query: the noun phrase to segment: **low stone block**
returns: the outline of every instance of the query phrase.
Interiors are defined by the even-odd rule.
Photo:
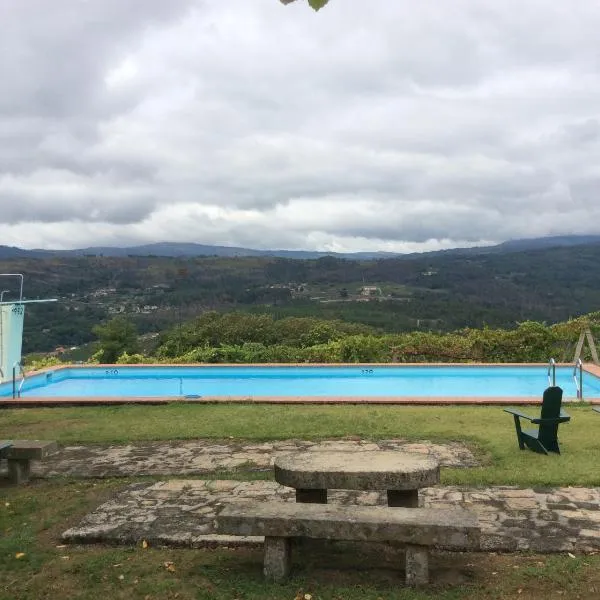
[[[30,460],[8,460],[8,477],[10,482],[17,485],[27,482],[30,476]]]
[[[9,460],[13,459],[22,460],[41,460],[58,451],[58,446],[56,441],[26,440],[13,440],[10,446],[1,451],[1,457]]]
[[[296,502],[301,503],[308,503],[327,504],[327,489],[296,489]]]
[[[261,535],[275,537],[302,537],[356,541],[391,541],[422,546],[435,546],[463,550],[479,550],[480,531],[477,516],[470,511],[461,509],[443,510],[432,508],[399,508],[331,505],[327,504],[310,504],[278,502],[263,502],[259,503],[237,503],[225,506],[217,517],[218,532],[235,535]]]
[[[275,581],[281,581],[289,575],[291,564],[291,544],[290,539],[286,538],[272,537],[265,537],[264,548],[264,574],[266,578]]]
[[[400,507],[417,508],[419,505],[419,495],[418,490],[387,490],[387,502],[389,507]]]
[[[406,549],[406,584],[409,586],[415,586],[426,585],[429,581],[429,553],[426,547],[414,545],[408,545]]]

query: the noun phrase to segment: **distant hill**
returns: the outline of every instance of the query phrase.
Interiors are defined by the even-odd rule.
[[[69,250],[53,250],[35,249],[29,250],[5,246],[0,246],[0,259],[13,258],[40,258],[54,256],[66,257],[79,256],[96,256],[115,257],[138,256],[177,257],[204,257],[208,256],[229,257],[277,257],[295,259],[315,259],[330,256],[358,260],[366,260],[397,257],[396,253],[380,252],[368,252],[344,253],[291,250],[261,250],[239,247],[217,246],[190,243],[161,242],[151,244],[128,247],[92,247]]]
[[[555,236],[539,238],[510,240],[493,247],[497,251],[508,251],[512,252],[516,251],[547,248],[552,247],[567,247],[581,245],[595,244],[600,243],[600,235],[575,235],[571,236]]]
[[[33,250],[23,249],[16,247],[8,246],[4,246],[0,245],[0,259],[27,258],[41,258],[49,256],[52,254],[52,251],[42,250]]]
[[[349,260],[358,257],[382,257],[378,254],[339,255],[324,259],[327,253],[305,253],[312,258],[302,259],[299,252],[276,253],[186,244],[163,244],[125,248],[91,248],[65,252],[0,247],[0,273],[24,273],[26,299],[57,298],[59,302],[32,307],[26,319],[24,341],[26,352],[51,350],[59,346],[78,346],[94,340],[93,325],[120,314],[134,321],[141,334],[154,334],[211,310],[264,312],[280,317],[312,316],[365,324],[390,333],[419,330],[453,331],[468,327],[511,327],[528,320],[552,323],[600,310],[600,241],[595,236],[518,240],[496,246],[399,255],[381,260]],[[16,297],[15,282],[6,280],[4,300]]]
[[[398,258],[415,258],[419,256],[436,258],[435,257],[447,255],[456,256],[465,256],[495,254],[505,254],[517,252],[523,252],[531,250],[541,250],[555,248],[559,248],[600,244],[600,235],[574,235],[570,236],[552,236],[537,238],[529,238],[509,240],[496,245],[486,246],[478,246],[466,248],[455,248],[443,250],[420,253],[407,254],[398,256]]]
[[[184,258],[208,256],[227,257],[276,257],[292,259],[316,259],[328,256],[352,260],[373,260],[389,258],[413,258],[419,256],[451,255],[455,254],[466,255],[515,252],[556,247],[565,247],[600,243],[600,235],[573,235],[511,240],[492,246],[481,246],[469,248],[455,248],[446,250],[404,254],[385,252],[368,252],[346,253],[293,250],[261,250],[238,247],[221,246],[192,243],[163,242],[127,247],[112,247],[106,246],[67,250],[22,249],[17,247],[0,246],[0,259],[21,258],[42,258],[52,256],[68,257],[73,256],[95,256],[116,257],[139,256],[178,257]]]

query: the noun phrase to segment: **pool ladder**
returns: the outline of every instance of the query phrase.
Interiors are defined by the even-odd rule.
[[[575,361],[572,375],[576,390],[576,396],[579,401],[583,400],[583,364],[581,358],[579,358]],[[554,386],[556,385],[556,363],[553,357],[549,361],[547,375],[549,385]]]

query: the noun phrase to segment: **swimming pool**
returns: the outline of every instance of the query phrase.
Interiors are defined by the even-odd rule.
[[[141,366],[77,366],[56,369],[28,376],[21,386],[21,398],[156,398],[160,397],[193,400],[211,399],[312,398],[445,398],[532,398],[539,399],[548,382],[547,365],[510,366],[492,365],[368,365],[276,366],[255,365],[247,366],[175,366],[171,365]],[[556,384],[563,388],[565,397],[577,397],[572,366],[556,366]],[[589,372],[583,371],[583,394],[585,399],[600,398],[600,378]],[[11,382],[0,385],[0,398],[12,397],[13,387]]]

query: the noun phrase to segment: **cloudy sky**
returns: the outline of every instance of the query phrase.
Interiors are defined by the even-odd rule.
[[[542,0],[393,0],[333,0],[317,14],[302,0],[286,6],[272,0],[0,0],[0,244],[24,247],[63,248],[173,241],[265,248],[414,251],[497,242],[512,238],[575,233],[600,233],[600,2],[590,0],[571,3]]]

